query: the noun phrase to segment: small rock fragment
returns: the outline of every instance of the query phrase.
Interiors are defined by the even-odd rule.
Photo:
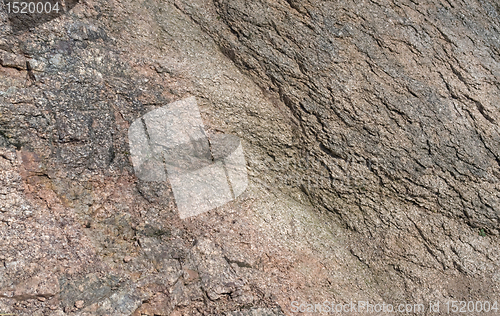
[[[76,304],[74,304],[77,309],[80,309],[84,307],[84,302],[83,300],[79,300],[74,303]]]

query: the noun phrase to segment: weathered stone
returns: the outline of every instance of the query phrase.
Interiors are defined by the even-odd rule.
[[[0,311],[22,314],[141,315],[278,315],[291,313],[291,302],[312,303],[366,300],[386,303],[458,300],[488,300],[499,293],[500,150],[499,120],[500,76],[500,7],[493,1],[316,1],[172,0],[167,1],[98,0],[92,1],[66,1],[69,9],[57,19],[26,20],[29,30],[0,8],[0,290]],[[195,96],[207,134],[234,134],[242,141],[249,179],[248,189],[232,202],[189,219],[181,220],[168,181],[144,182],[134,172],[127,133],[132,123],[143,115],[178,100]],[[27,73],[26,61],[30,62],[36,81]]]

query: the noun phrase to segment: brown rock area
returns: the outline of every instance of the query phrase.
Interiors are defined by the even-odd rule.
[[[5,3],[0,3],[0,313],[20,315],[224,315],[239,316],[294,315],[294,303],[352,302],[424,304],[427,314],[429,302],[441,301],[441,315],[446,301],[498,301],[500,292],[500,127],[500,4],[493,0],[375,0],[371,1],[221,0],[84,0],[70,2],[64,14],[25,24],[7,14]],[[194,217],[180,220],[170,182],[145,182],[134,174],[127,131],[131,123],[149,111],[195,95],[207,132],[237,135],[242,140],[249,179],[248,189],[232,202]],[[28,61],[35,80],[28,74]],[[300,315],[323,314],[306,311]]]

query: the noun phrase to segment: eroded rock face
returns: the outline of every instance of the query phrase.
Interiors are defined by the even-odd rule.
[[[357,301],[426,303],[438,300],[492,300],[499,295],[499,193],[500,7],[494,1],[346,2],[308,1],[96,1],[81,1],[64,15],[22,33],[13,26],[4,10],[0,14],[0,232],[0,311],[26,315],[49,314],[60,315],[291,315],[291,302]],[[168,181],[144,182],[134,174],[127,133],[132,121],[171,102],[195,96],[208,134],[234,134],[242,140],[250,184],[245,193],[228,204],[190,219],[180,220]],[[28,60],[36,80],[26,74]]]
[[[303,173],[310,183],[304,184],[315,205],[338,214],[344,224],[356,233],[351,245],[353,254],[374,270],[384,270],[383,275],[392,274],[417,292],[423,293],[420,280],[443,279],[439,275],[467,275],[464,288],[443,282],[437,287],[443,294],[468,295],[466,287],[480,288],[483,281],[495,286],[499,280],[497,271],[498,257],[493,252],[496,237],[478,238],[480,230],[491,236],[499,236],[499,165],[500,143],[498,120],[499,116],[500,41],[499,6],[494,2],[443,3],[431,1],[376,2],[362,1],[357,3],[316,1],[215,1],[212,11],[208,0],[202,5],[180,0],[178,7],[200,24],[215,40],[228,57],[264,89],[274,92],[290,110],[301,131],[302,148],[309,168]],[[213,23],[219,19],[224,23]]]

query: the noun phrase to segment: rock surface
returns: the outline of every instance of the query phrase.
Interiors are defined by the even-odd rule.
[[[394,304],[452,300],[494,301],[499,296],[500,170],[500,7],[496,1],[421,1],[171,0],[165,1],[82,0],[63,15],[22,32],[12,23],[3,7],[0,16],[0,313],[35,315],[292,315],[292,303],[350,302],[364,300]],[[207,132],[237,135],[242,141],[248,165],[250,186],[238,199],[202,215],[180,220],[171,188],[166,182],[143,182],[134,175],[126,134],[131,123],[149,111],[190,96],[196,96]],[[26,60],[32,66],[35,80],[28,76]]]

